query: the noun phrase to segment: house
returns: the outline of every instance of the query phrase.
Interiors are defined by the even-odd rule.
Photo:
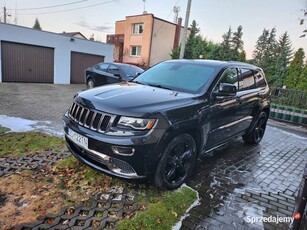
[[[68,32],[63,31],[63,32],[58,34],[70,37],[78,38],[87,39],[82,33],[78,32]]]
[[[88,67],[100,62],[113,62],[114,45],[92,41],[74,36],[73,37],[50,32],[37,30],[30,28],[8,24],[0,23],[0,82],[17,82],[40,83],[68,84],[73,83],[84,83],[84,70]]]
[[[177,24],[156,17],[152,14],[145,14],[140,15],[126,16],[126,20],[116,21],[115,28],[115,34],[111,35],[107,35],[107,43],[115,45],[114,56],[114,60],[117,62],[130,63],[147,68],[159,62],[170,59],[170,55],[173,49],[177,47],[183,33],[183,28],[181,25],[182,21],[180,17]]]

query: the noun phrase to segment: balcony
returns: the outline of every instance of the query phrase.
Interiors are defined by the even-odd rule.
[[[112,44],[119,44],[124,43],[124,34],[114,34],[112,35],[107,35],[107,43]]]

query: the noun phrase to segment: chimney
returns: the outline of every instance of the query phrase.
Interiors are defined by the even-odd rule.
[[[180,16],[178,19],[178,23],[176,25],[175,35],[174,40],[173,49],[177,48],[179,45],[180,35],[182,22],[182,18]]]

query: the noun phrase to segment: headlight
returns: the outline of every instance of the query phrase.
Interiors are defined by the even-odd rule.
[[[157,120],[155,119],[145,119],[137,118],[125,117],[121,117],[117,125],[118,128],[131,128],[137,130],[150,130],[155,124]]]

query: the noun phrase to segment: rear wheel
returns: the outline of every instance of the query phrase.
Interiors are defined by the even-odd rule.
[[[253,129],[248,135],[243,135],[242,137],[245,143],[252,144],[258,144],[262,139],[264,135],[266,127],[267,121],[267,116],[265,112],[261,112],[258,117],[256,121],[255,127]]]
[[[93,80],[92,79],[88,79],[87,84],[87,88],[90,89],[95,87],[95,84]]]
[[[161,188],[170,189],[175,189],[181,186],[185,181],[191,173],[196,161],[197,149],[196,144],[194,140],[190,135],[186,134],[182,134],[172,139],[167,146],[161,158],[156,171],[154,181],[156,186]]]

